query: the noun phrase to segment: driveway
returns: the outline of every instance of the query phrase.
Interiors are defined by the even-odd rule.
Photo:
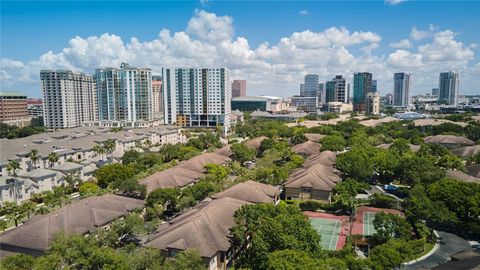
[[[470,250],[472,249],[469,243],[465,240],[453,234],[439,231],[439,234],[441,238],[440,248],[430,256],[423,260],[407,266],[403,269],[407,270],[428,269],[435,267],[441,264],[445,263],[449,260],[451,255],[465,250]]]

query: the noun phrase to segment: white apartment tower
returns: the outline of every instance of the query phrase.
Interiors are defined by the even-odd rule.
[[[122,63],[120,68],[104,68],[96,69],[96,80],[98,100],[98,107],[99,121],[104,122],[115,122],[122,126],[135,126],[138,121],[153,121],[152,96],[152,81],[151,70],[147,68],[138,68],[129,66],[127,63]]]
[[[83,123],[97,121],[97,105],[95,81],[92,76],[86,75],[83,73],[77,73],[67,70],[42,70],[40,74],[43,99],[43,105],[44,111],[43,113],[45,126],[48,128],[60,129],[61,128],[69,128],[81,126]]]
[[[156,119],[163,119],[163,115],[164,111],[163,106],[164,104],[163,99],[162,84],[162,80],[161,76],[156,75],[152,75],[152,98],[153,118]]]
[[[230,73],[228,69],[224,68],[164,68],[162,73],[163,83],[164,107],[164,120],[165,124],[176,124],[180,126],[195,127],[212,127],[223,126],[224,134],[228,133],[230,126],[231,102],[231,92]]]

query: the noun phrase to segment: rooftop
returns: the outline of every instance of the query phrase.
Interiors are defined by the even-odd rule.
[[[231,245],[230,240],[230,229],[234,224],[233,214],[243,205],[248,204],[248,202],[227,197],[216,199],[217,200],[203,202],[192,209],[167,223],[161,225],[158,230],[145,245],[148,247],[154,247],[165,251],[169,249],[183,250],[189,248],[193,248],[197,249],[202,257],[210,258],[219,251],[228,251]]]
[[[438,135],[434,136],[429,136],[424,138],[424,142],[426,143],[443,144],[450,144],[471,145],[475,145],[475,142],[464,137],[452,135]]]
[[[1,250],[11,250],[15,247],[29,251],[37,254],[48,249],[53,239],[53,236],[59,232],[83,234],[94,230],[120,217],[125,215],[130,211],[144,206],[144,201],[111,194],[105,194],[107,195],[91,197],[73,202],[53,212],[43,215],[37,216],[27,221],[23,224],[1,234]]]
[[[280,188],[269,185],[250,180],[244,182],[237,184],[223,191],[212,196],[212,198],[217,199],[228,197],[249,202],[254,203],[275,203],[275,197],[281,193]]]

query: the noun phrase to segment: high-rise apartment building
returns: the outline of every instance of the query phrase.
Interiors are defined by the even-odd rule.
[[[355,112],[365,112],[367,104],[367,93],[371,92],[372,86],[372,73],[364,72],[360,72],[358,73],[354,73],[354,89],[353,104]]]
[[[164,68],[162,72],[164,95],[164,120],[165,124],[176,124],[181,126],[196,127],[212,127],[223,126],[224,134],[228,133],[230,126],[231,104],[231,94],[230,71],[225,68]]]
[[[164,110],[163,108],[164,102],[163,102],[162,81],[162,77],[160,76],[152,76],[152,100],[153,118],[156,119],[163,119],[163,114]]]
[[[380,114],[380,96],[378,92],[369,92],[367,95],[367,101],[366,114],[369,115],[375,115]]]
[[[98,97],[98,116],[100,122],[114,122],[122,126],[133,126],[137,125],[138,121],[153,121],[152,96],[152,81],[151,70],[147,68],[140,68],[132,67],[123,62],[119,68],[104,68],[96,69],[96,81]]]
[[[303,96],[308,97],[314,97],[318,96],[319,90],[319,75],[317,74],[308,74],[304,76]]]
[[[239,97],[246,96],[246,80],[233,80],[232,85],[232,97]]]
[[[442,104],[453,105],[458,105],[459,82],[459,78],[458,73],[452,72],[444,72],[439,74],[439,91],[438,102]]]
[[[26,126],[30,124],[30,117],[28,117],[27,104],[27,96],[23,94],[18,92],[8,91],[9,92],[3,91],[0,94],[0,122],[21,127]]]
[[[44,113],[44,123],[47,128],[69,128],[81,126],[84,122],[92,122],[97,120],[97,101],[95,87],[95,82],[92,76],[87,75],[83,73],[77,73],[67,70],[42,70],[40,73],[43,99]]]
[[[336,75],[331,81],[327,81],[326,83],[325,92],[325,103],[332,102],[340,102],[344,103],[349,102],[349,96],[350,86],[343,77],[342,75]]]
[[[393,106],[398,107],[407,107],[410,103],[410,98],[411,78],[411,74],[410,74],[402,72],[400,73],[395,73],[394,76],[394,93]]]

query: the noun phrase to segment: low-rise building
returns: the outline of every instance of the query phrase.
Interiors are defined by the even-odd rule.
[[[291,104],[292,106],[298,108],[296,109],[300,111],[311,112],[316,112],[319,107],[319,103],[318,96],[310,97],[293,96],[292,98],[291,96]]]
[[[266,96],[240,96],[232,98],[231,102],[232,110],[247,111],[265,111],[269,112],[276,113],[288,110],[288,104],[282,97]]]
[[[353,106],[351,103],[333,102],[328,102],[327,105],[327,111],[341,114],[345,112],[349,112],[353,111]]]
[[[308,113],[302,112],[279,113],[277,114],[269,113],[269,112],[256,111],[252,113],[251,112],[250,117],[253,119],[272,119],[290,121],[295,121],[308,115]]]
[[[369,115],[376,115],[380,114],[380,96],[378,92],[369,92],[367,95],[367,101],[366,114]]]

